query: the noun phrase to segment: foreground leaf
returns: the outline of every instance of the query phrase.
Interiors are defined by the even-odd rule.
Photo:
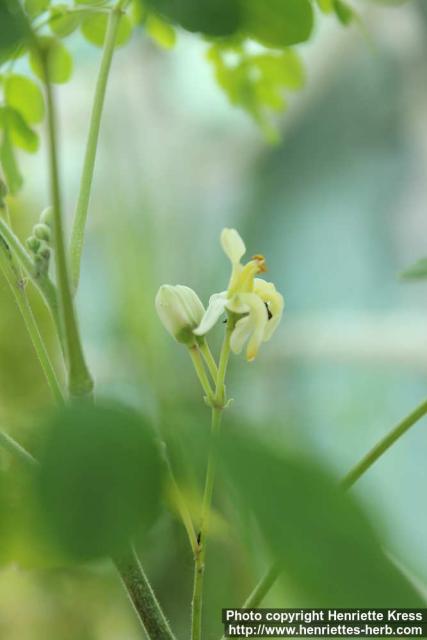
[[[314,20],[313,10],[310,0],[245,0],[244,29],[249,35],[265,45],[279,48],[286,47],[306,41],[310,36],[313,28]]]
[[[161,463],[151,430],[143,419],[136,414],[118,407],[75,406],[64,410],[56,415],[50,424],[45,452],[41,462],[40,485],[41,505],[47,524],[62,548],[70,555],[78,559],[110,555],[120,551],[140,527],[147,527],[153,520],[159,507],[161,491]]]
[[[180,25],[184,28],[191,32],[197,32],[212,36],[226,36],[234,34],[241,27],[241,17],[242,15],[241,6],[238,0],[147,0],[146,4],[152,10],[167,20]]]
[[[398,571],[385,554],[375,531],[355,498],[341,490],[330,475],[312,461],[303,461],[270,449],[247,434],[243,436],[227,437],[222,450],[224,465],[244,503],[252,508],[264,537],[299,597],[301,606],[330,607],[416,607],[422,605],[421,599],[409,582]]]
[[[71,56],[67,49],[58,39],[49,37],[43,37],[38,40],[40,48],[44,50],[48,57],[48,62],[49,78],[52,83],[62,84],[67,82],[71,78],[73,67],[73,61]],[[43,68],[41,62],[39,50],[33,49],[30,54],[30,65],[33,71],[40,79],[44,80]]]

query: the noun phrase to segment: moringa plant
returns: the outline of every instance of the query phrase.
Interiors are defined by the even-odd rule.
[[[52,411],[43,428],[43,442],[36,459],[5,432],[0,433],[0,444],[22,464],[24,481],[2,471],[0,490],[0,557],[3,563],[22,560],[16,541],[32,540],[43,554],[48,549],[50,566],[68,566],[109,556],[114,562],[148,639],[171,640],[176,637],[136,553],[135,540],[143,548],[145,536],[162,509],[174,507],[185,528],[194,562],[194,585],[191,610],[191,640],[204,639],[202,620],[207,545],[216,475],[227,481],[243,510],[250,509],[272,562],[243,605],[256,608],[282,574],[294,587],[301,605],[354,607],[421,606],[423,599],[409,579],[395,566],[361,506],[348,490],[400,436],[427,413],[427,400],[402,421],[339,482],[314,460],[301,461],[238,428],[221,433],[221,419],[231,402],[225,383],[229,358],[245,349],[246,361],[255,361],[262,343],[271,339],[283,315],[283,296],[264,277],[267,261],[260,254],[241,264],[247,247],[235,229],[223,229],[220,243],[231,264],[231,276],[226,290],[212,295],[206,308],[194,290],[182,285],[162,285],[153,304],[164,327],[189,354],[211,417],[210,441],[203,495],[197,515],[191,510],[175,473],[168,448],[147,418],[126,407],[96,399],[96,387],[84,349],[75,304],[104,101],[115,48],[144,33],[163,47],[171,48],[181,29],[198,35],[206,44],[206,55],[218,83],[232,104],[247,111],[269,140],[278,137],[274,115],[285,110],[287,93],[303,88],[305,72],[296,47],[311,38],[315,21],[334,18],[344,25],[360,21],[353,8],[344,0],[110,0],[78,0],[59,3],[48,0],[0,0],[0,160],[4,178],[0,182],[0,269],[13,294],[52,394]],[[71,81],[73,61],[66,39],[76,31],[102,51],[70,240],[65,236],[57,118],[56,85]],[[19,152],[38,152],[40,124],[45,124],[43,142],[48,151],[46,207],[25,243],[17,236],[9,207],[10,195],[18,194],[24,181],[19,166]],[[32,282],[50,312],[58,341],[63,371],[59,371],[43,338],[26,290]],[[224,336],[219,356],[213,355],[207,338],[221,326]],[[410,278],[426,274],[424,261],[407,273]],[[22,57],[28,58],[29,74],[16,71]],[[240,357],[239,367],[250,366]]]

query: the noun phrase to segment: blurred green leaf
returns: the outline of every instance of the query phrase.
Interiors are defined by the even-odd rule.
[[[108,15],[99,13],[86,16],[82,21],[81,30],[86,39],[91,43],[97,46],[102,47],[104,43],[107,31],[108,23]],[[124,14],[121,16],[116,41],[116,46],[123,46],[130,38],[132,34],[132,23],[128,16]]]
[[[49,27],[54,34],[61,38],[65,37],[73,33],[80,25],[83,17],[81,13],[77,12],[71,12],[69,9],[69,5],[63,4],[52,6],[50,13]]]
[[[9,129],[5,127],[2,133],[2,137],[0,147],[0,160],[8,188],[12,195],[17,193],[22,186],[23,182],[23,179],[18,167],[14,151],[11,141]]]
[[[50,0],[25,0],[24,6],[26,11],[31,18],[34,18],[41,14],[48,9],[50,4]]]
[[[198,32],[212,36],[227,36],[233,34],[239,29],[241,22],[241,8],[238,0],[147,0],[145,4],[152,10],[167,20],[180,25],[191,32]]]
[[[56,38],[46,36],[39,39],[40,47],[47,53],[48,59],[49,78],[51,82],[60,84],[65,83],[69,80],[72,74],[73,66],[73,61],[71,56],[66,47]],[[33,71],[43,81],[44,77],[39,51],[34,48],[30,53],[30,65]]]
[[[310,0],[245,0],[244,7],[244,28],[249,35],[265,45],[280,48],[285,47],[306,41],[310,37],[313,27],[314,19],[313,10]]]
[[[4,83],[4,94],[7,105],[18,111],[27,123],[31,124],[41,122],[44,116],[44,100],[43,95],[38,85],[32,80],[25,76],[13,74],[6,76]]]
[[[317,0],[317,4],[322,12],[327,13],[331,13],[333,10],[333,0]]]
[[[337,16],[340,22],[345,26],[349,25],[352,21],[354,17],[354,13],[350,6],[342,0],[334,0],[334,9]]]
[[[151,524],[159,508],[162,480],[162,467],[152,431],[142,417],[123,408],[82,405],[65,409],[55,415],[49,427],[45,451],[41,461],[40,488],[41,505],[48,525],[66,552],[77,559],[109,555],[121,550],[136,531]]]
[[[388,559],[374,529],[355,498],[339,488],[333,478],[313,461],[302,460],[272,450],[249,434],[225,437],[221,452],[224,465],[244,502],[252,508],[262,532],[273,553],[282,565],[287,579],[293,584],[301,599],[301,606],[332,607],[414,607],[422,605],[422,600],[415,590]]]
[[[39,140],[38,136],[28,125],[20,113],[14,109],[8,106],[0,107],[0,127],[8,131],[11,143],[16,146],[30,153],[34,153],[38,150],[39,144]]]
[[[427,279],[427,257],[419,260],[413,265],[401,273],[401,277],[406,280],[410,280]]]
[[[11,52],[19,45],[30,39],[32,35],[31,27],[26,17],[18,0],[2,0],[0,3],[0,62]]]
[[[144,25],[147,34],[158,44],[162,47],[168,49],[172,48],[176,42],[176,33],[173,27],[169,24],[160,19],[154,15],[149,15],[146,19]]]
[[[208,59],[213,63],[217,81],[227,95],[231,103],[246,110],[262,128],[269,139],[276,140],[277,134],[269,119],[269,113],[283,110],[286,105],[284,94],[285,90],[296,90],[303,86],[305,78],[303,66],[296,52],[290,49],[284,51],[259,54],[250,54],[241,48],[232,48],[215,45],[209,50]]]

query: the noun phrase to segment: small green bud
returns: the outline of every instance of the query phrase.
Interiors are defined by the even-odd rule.
[[[41,245],[41,241],[33,235],[27,239],[26,243],[28,248],[32,253],[36,254],[38,251]]]
[[[174,286],[168,285],[162,285],[156,295],[155,304],[157,312],[162,323],[168,332],[179,342],[189,345],[195,344],[195,337],[192,331],[199,325],[204,313],[204,308],[196,293],[188,287],[181,285]]]
[[[47,224],[41,223],[34,225],[33,232],[35,236],[35,237],[42,241],[49,242],[51,238],[51,232],[50,228]]]
[[[51,249],[46,245],[47,246],[42,246],[42,247],[39,251],[39,255],[43,260],[48,261],[49,261],[51,253]]]
[[[53,221],[53,207],[49,206],[49,207],[45,208],[41,214],[39,219],[40,223],[50,226],[48,227],[52,227]]]

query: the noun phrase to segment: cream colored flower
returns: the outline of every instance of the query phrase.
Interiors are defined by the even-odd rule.
[[[166,329],[177,341],[190,345],[195,341],[193,330],[198,326],[202,319],[205,311],[204,307],[196,293],[190,288],[186,286],[180,285],[173,286],[169,285],[162,285],[157,294],[155,300],[155,304],[157,312],[162,323]]]
[[[211,296],[208,307],[198,327],[194,331],[194,335],[203,336],[209,332],[226,310],[238,317],[231,336],[231,348],[233,352],[240,353],[247,342],[246,356],[248,361],[254,360],[261,344],[271,338],[280,321],[283,312],[284,302],[282,295],[278,293],[273,284],[255,276],[266,271],[265,257],[256,254],[248,263],[242,265],[241,260],[246,251],[245,244],[236,230],[225,228],[221,234],[221,244],[232,265],[232,272],[227,290]]]

